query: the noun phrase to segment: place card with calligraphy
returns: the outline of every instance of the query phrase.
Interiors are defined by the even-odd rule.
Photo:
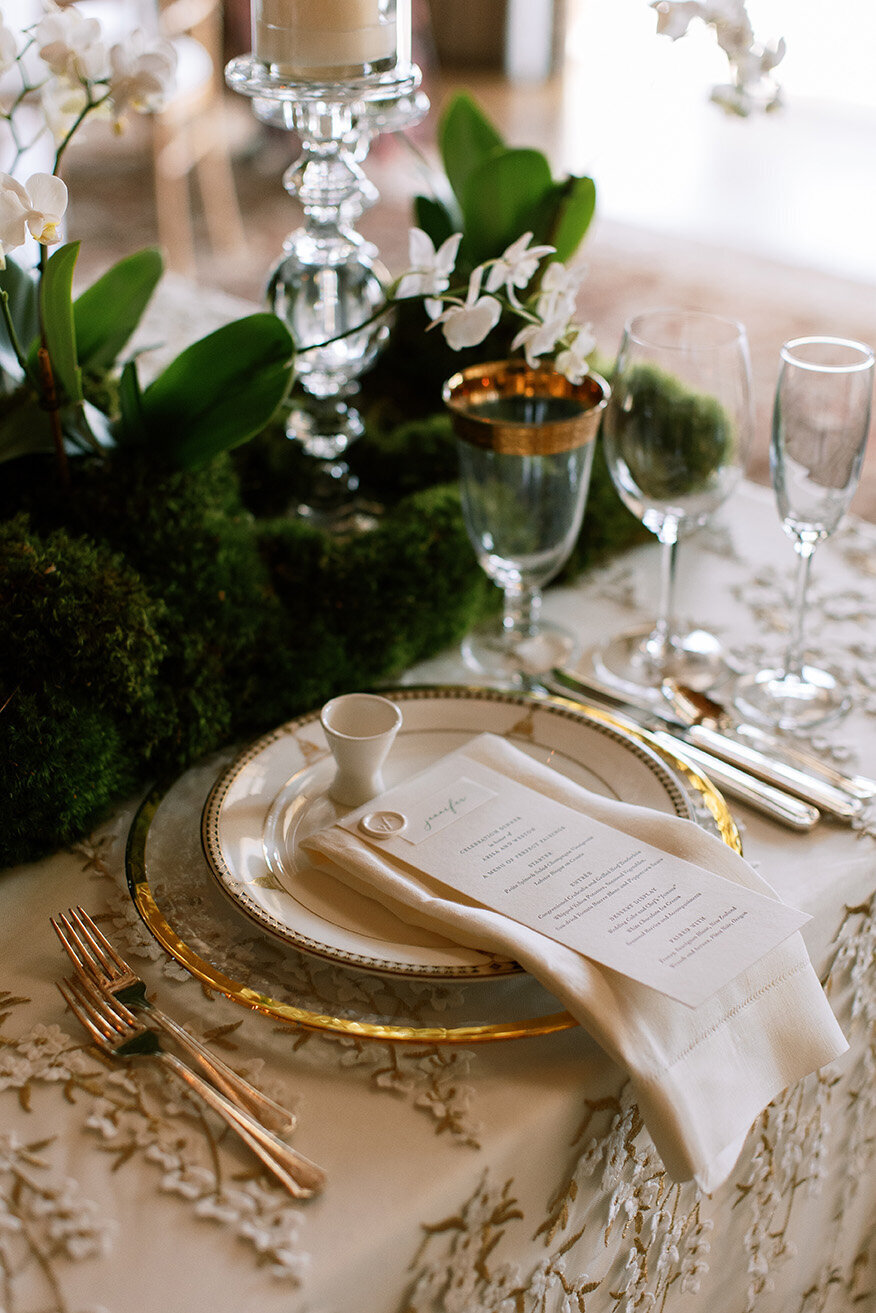
[[[793,934],[810,918],[778,901],[594,819],[479,762],[462,749],[341,819],[337,824],[386,856],[618,972],[695,1008]]]

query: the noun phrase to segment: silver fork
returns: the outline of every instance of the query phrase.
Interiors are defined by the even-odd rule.
[[[83,977],[77,976],[58,982],[57,986],[65,1001],[100,1049],[111,1056],[125,1058],[138,1055],[153,1056],[206,1102],[239,1136],[293,1196],[306,1199],[320,1190],[325,1182],[325,1172],[298,1153],[250,1114],[231,1101],[174,1055],[163,1050],[156,1031],[141,1023],[123,1003],[105,995]]]
[[[147,998],[145,983],[121,956],[84,909],[80,906],[49,920],[78,975],[94,984],[99,990],[116,998],[133,1010],[145,1012],[151,1023],[173,1038],[184,1051],[199,1064],[217,1087],[231,1100],[252,1113],[268,1128],[283,1134],[295,1128],[296,1118],[288,1110],[255,1087]]]

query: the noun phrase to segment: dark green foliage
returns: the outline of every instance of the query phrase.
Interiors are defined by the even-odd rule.
[[[87,833],[113,805],[132,790],[138,774],[136,758],[124,744],[119,722],[112,712],[85,698],[75,698],[56,690],[52,695],[15,691],[0,712],[0,863],[9,865],[31,860]]]
[[[0,495],[0,707],[0,823],[0,866],[34,858],[84,834],[116,801],[158,774],[178,771],[208,751],[262,731],[347,689],[368,688],[458,639],[500,596],[478,568],[462,522],[456,483],[456,453],[446,416],[436,413],[395,426],[377,422],[352,452],[365,489],[380,497],[386,510],[375,531],[343,542],[281,513],[307,493],[307,465],[278,428],[196,470],[173,469],[134,449],[73,461],[71,491],[61,487],[51,458],[33,457],[6,463]],[[598,452],[584,532],[567,575],[643,532],[616,498]]]

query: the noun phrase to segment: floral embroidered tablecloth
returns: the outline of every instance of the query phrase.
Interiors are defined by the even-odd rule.
[[[164,1309],[301,1313],[638,1313],[647,1310],[784,1313],[876,1308],[876,975],[876,808],[853,829],[827,824],[802,837],[735,806],[747,854],[790,902],[813,914],[806,942],[852,1048],[839,1063],[786,1092],[757,1122],[729,1183],[710,1199],[665,1177],[620,1074],[581,1031],[474,1047],[393,1044],[298,1031],[207,991],[161,950],[141,925],[124,884],[124,845],[136,801],[75,850],[0,876],[0,1305],[7,1313],[157,1313]],[[79,901],[89,909],[145,976],[162,1005],[300,1115],[294,1143],[328,1170],[329,1187],[309,1204],[292,1203],[203,1112],[167,1082],[153,1063],[111,1066],[89,1049],[53,986],[65,966],[47,917]],[[794,560],[767,491],[747,485],[730,501],[720,521],[681,551],[681,591],[687,614],[719,632],[749,666],[781,652]],[[846,722],[817,734],[819,750],[876,774],[876,529],[852,520],[816,557],[809,631],[812,648],[841,666],[855,688],[856,709]],[[656,552],[647,546],[548,596],[545,607],[591,642],[649,616],[655,588]],[[410,682],[469,682],[454,653],[410,671]],[[422,1006],[454,1014],[457,990],[443,985],[422,988]],[[327,969],[354,1011],[368,984]],[[288,967],[310,991],[321,989],[319,972],[304,958]]]

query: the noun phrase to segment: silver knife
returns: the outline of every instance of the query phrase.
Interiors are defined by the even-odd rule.
[[[648,722],[650,715],[646,715],[645,720],[618,712],[617,707],[632,706],[619,692],[588,677],[573,675],[568,671],[555,670],[550,676],[542,675],[539,682],[549,691],[572,699],[608,703],[619,721],[633,731],[646,729],[658,745],[673,753],[679,753],[704,772],[720,790],[790,828],[800,831],[810,831],[821,817],[816,807],[720,759],[716,756],[690,743],[683,732],[671,732]],[[654,709],[647,707],[648,714]]]
[[[838,819],[849,822],[860,816],[864,802],[825,782],[810,776],[792,765],[776,760],[755,748],[719,732],[701,725],[687,725],[674,714],[668,701],[660,695],[654,700],[644,697],[637,701],[635,695],[613,689],[588,671],[555,668],[551,677],[562,687],[607,698],[645,712],[671,725],[673,734],[680,739],[801,799]]]

